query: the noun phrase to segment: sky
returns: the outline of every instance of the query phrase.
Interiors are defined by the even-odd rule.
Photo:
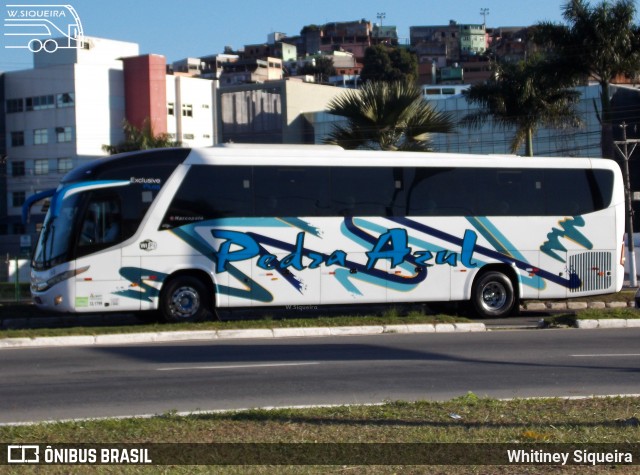
[[[245,45],[265,42],[269,33],[280,32],[293,36],[298,35],[304,25],[364,19],[376,23],[380,22],[377,15],[384,12],[383,25],[396,25],[400,39],[408,41],[410,26],[449,24],[450,19],[465,24],[482,24],[481,9],[488,9],[486,21],[488,27],[509,26],[528,26],[541,21],[562,22],[562,6],[565,0],[399,0],[392,2],[377,0],[242,0],[228,1],[204,0],[69,0],[60,1],[4,0],[1,12],[5,21],[11,5],[68,4],[75,8],[81,20],[85,35],[138,43],[141,55],[150,53],[164,55],[169,63],[181,59],[219,53],[228,45],[238,49]],[[6,27],[3,20],[2,46],[0,50],[0,71],[30,69],[33,63],[32,54],[26,49],[7,49]]]

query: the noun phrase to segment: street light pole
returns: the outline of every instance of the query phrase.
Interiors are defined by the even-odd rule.
[[[627,244],[629,256],[629,264],[630,284],[633,288],[637,286],[636,264],[633,233],[633,215],[631,185],[630,180],[629,163],[630,155],[634,151],[638,141],[633,139],[634,145],[630,154],[628,148],[628,142],[626,132],[627,125],[625,121],[620,126],[623,131],[623,141],[613,141],[616,147],[623,157],[624,161],[623,174],[624,172],[626,206],[627,210]],[[623,145],[623,150],[620,149],[620,145]]]

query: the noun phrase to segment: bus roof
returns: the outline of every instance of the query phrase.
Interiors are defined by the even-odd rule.
[[[355,150],[345,150],[340,147],[331,145],[295,145],[226,144],[221,146],[192,149],[184,164],[233,165],[330,166],[370,166],[449,167],[552,168],[590,168],[619,169],[618,164],[611,160],[596,158],[552,157],[524,157],[512,155],[485,155],[473,154],[402,152]]]
[[[158,166],[163,166],[176,167],[185,161],[191,149],[187,148],[164,148],[122,153],[90,161],[74,169],[64,176],[61,183],[70,183],[80,181],[103,179],[107,174],[111,177],[118,176],[119,178],[128,179],[132,170],[147,167],[151,170]]]

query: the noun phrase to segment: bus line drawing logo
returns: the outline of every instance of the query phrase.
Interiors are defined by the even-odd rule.
[[[36,464],[40,462],[40,454],[39,456],[40,449],[39,445],[8,445],[7,450],[7,460],[9,464],[27,464],[31,463]]]
[[[59,49],[65,49],[82,47],[84,35],[81,21],[75,9],[70,5],[55,4],[41,5],[22,5],[8,4],[6,8],[4,20],[4,41],[6,49],[27,49],[34,53],[42,51],[52,53]]]

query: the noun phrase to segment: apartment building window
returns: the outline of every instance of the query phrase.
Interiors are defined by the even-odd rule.
[[[182,107],[182,116],[185,117],[193,117],[193,106],[190,104],[183,104]]]
[[[32,111],[41,110],[55,108],[55,99],[54,95],[46,95],[40,96],[30,97],[26,98],[26,111]]]
[[[204,109],[208,109],[210,108],[209,104],[202,104],[202,108]]]
[[[22,98],[18,98],[20,99],[10,99],[6,101],[6,109],[7,113],[14,113],[23,112],[24,110],[24,102]]]
[[[34,145],[40,145],[47,144],[48,142],[48,129],[35,129],[34,132]]]
[[[183,138],[186,140],[194,140],[195,138],[194,134],[183,134]]]
[[[171,102],[167,104],[167,111],[168,115],[173,116],[175,113],[175,104],[172,102]]]
[[[25,162],[23,161],[14,161],[12,162],[11,163],[11,173],[13,177],[25,176]]]
[[[70,142],[72,141],[72,127],[68,126],[66,127],[56,127],[56,131],[57,143],[61,143]]]
[[[22,131],[17,131],[15,132],[11,132],[11,146],[14,147],[24,146],[25,142],[24,141],[24,132]]]
[[[48,159],[36,159],[34,162],[34,174],[37,175],[45,175],[49,173],[49,166]]]
[[[69,107],[73,107],[75,103],[74,94],[75,93],[62,93],[56,95],[56,106],[59,108]]]
[[[57,163],[57,169],[58,173],[66,173],[73,169],[73,162],[72,158],[68,157],[63,157],[65,158],[58,158]]]
[[[17,191],[12,193],[12,203],[13,207],[19,207],[23,205],[25,201],[26,197],[26,195],[25,191]]]

